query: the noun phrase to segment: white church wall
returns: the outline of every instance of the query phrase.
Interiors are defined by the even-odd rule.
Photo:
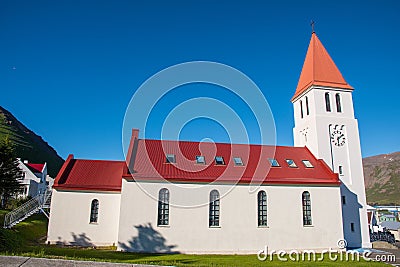
[[[342,222],[342,216],[340,206],[340,192],[339,187],[295,186],[261,186],[259,190],[250,194],[248,185],[238,185],[223,197],[223,193],[230,189],[231,185],[203,185],[195,190],[189,190],[187,186],[165,183],[139,183],[123,180],[121,202],[121,213],[118,238],[118,250],[138,251],[145,250],[155,252],[204,253],[231,254],[254,254],[268,245],[268,250],[313,249],[319,251],[330,248],[336,249],[338,240],[343,239]],[[158,191],[163,188],[167,188],[170,193],[170,214],[168,226],[157,226],[158,201],[150,196],[158,196]],[[209,194],[212,189],[218,189],[221,197],[220,206],[220,226],[209,228]],[[268,211],[268,227],[257,227],[257,193],[262,189],[267,193]],[[303,226],[302,203],[302,195],[303,191],[309,191],[311,196],[312,220],[312,226]],[[191,199],[201,200],[205,205],[190,208],[174,207],[172,203],[190,203]],[[143,192],[140,186],[144,186],[149,194]]]
[[[80,245],[83,246],[109,246],[117,243],[119,217],[120,193],[71,191],[61,191],[53,189],[48,230],[47,241],[52,244]],[[90,223],[91,201],[96,198],[99,202],[98,223]]]

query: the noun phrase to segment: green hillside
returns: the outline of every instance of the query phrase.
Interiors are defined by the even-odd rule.
[[[48,174],[53,178],[56,176],[64,161],[51,146],[40,137],[26,127],[20,122],[7,110],[0,106],[0,140],[6,136],[7,136],[16,144],[16,156],[24,160],[26,159],[30,162],[35,163],[42,163],[47,162],[48,170]]]
[[[367,202],[371,204],[387,205],[393,204],[400,205],[400,152],[396,152],[396,153],[380,155],[366,158],[363,159],[363,164],[365,181],[367,200]]]

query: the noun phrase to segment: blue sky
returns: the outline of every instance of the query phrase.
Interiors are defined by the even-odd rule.
[[[28,127],[44,138],[64,159],[71,152],[78,158],[107,159],[123,159],[121,136],[125,111],[133,94],[144,81],[165,68],[180,63],[198,60],[219,62],[234,67],[247,75],[258,85],[268,102],[276,123],[277,145],[293,145],[293,109],[290,100],[295,90],[311,34],[310,21],[314,19],[316,32],[349,84],[355,88],[353,95],[356,116],[359,121],[363,157],[400,150],[399,134],[400,130],[398,97],[400,70],[400,1],[141,1],[10,1],[0,0],[0,105],[9,110]],[[245,122],[251,123],[252,117],[240,101],[207,85],[202,86],[194,84],[182,88],[166,96],[165,105],[157,112],[168,113],[172,103],[198,96],[219,98],[238,110]],[[227,134],[223,126],[212,120],[196,119],[185,125],[180,135],[181,139],[198,140],[210,138],[216,141],[227,141]],[[161,120],[155,120],[148,137],[158,138]]]

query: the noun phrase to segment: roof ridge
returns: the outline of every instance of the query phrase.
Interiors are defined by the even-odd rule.
[[[276,145],[262,144],[258,144],[234,143],[216,142],[215,143],[211,142],[194,141],[186,140],[168,140],[150,139],[139,139],[139,141],[150,141],[163,142],[167,142],[182,143],[180,142],[189,143],[197,143],[214,144],[219,145],[217,144],[226,145],[232,145],[251,146],[257,146],[276,147],[281,147],[296,148],[300,148],[302,147],[298,147],[286,145]]]

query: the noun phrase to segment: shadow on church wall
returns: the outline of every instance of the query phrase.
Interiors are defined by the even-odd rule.
[[[343,182],[340,187],[341,196],[345,196],[345,204],[342,203],[343,232],[344,238],[347,242],[347,248],[358,248],[362,247],[361,223],[360,220],[360,210],[362,206],[358,201],[357,194],[353,193]],[[355,224],[354,225],[354,231],[352,231],[351,223]]]
[[[152,227],[151,223],[146,224],[134,226],[137,231],[137,236],[133,237],[128,243],[129,244],[123,243],[118,243],[122,250],[127,251],[136,252],[159,253],[180,253],[177,251],[173,251],[174,248],[178,246],[174,245],[167,245],[166,242],[167,240],[157,231]]]
[[[73,232],[71,232],[71,234],[73,238],[73,241],[69,243],[74,246],[92,247],[96,246],[91,242],[91,239],[84,233],[78,234],[78,235]]]

